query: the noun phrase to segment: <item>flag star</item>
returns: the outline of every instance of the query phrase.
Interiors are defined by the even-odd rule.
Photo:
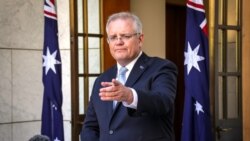
[[[200,71],[199,64],[198,66],[198,61],[201,61],[206,59],[202,56],[197,55],[200,47],[200,45],[198,45],[193,51],[192,49],[189,42],[188,43],[188,51],[184,53],[185,57],[184,65],[187,65],[187,74],[189,74],[192,68],[193,67],[197,69],[199,71]]]
[[[57,136],[54,140],[55,141],[60,141]]]
[[[53,103],[52,108],[55,108],[53,109],[57,110],[57,106],[54,104]]]
[[[43,67],[45,67],[46,71],[47,72],[45,72],[47,76],[47,74],[50,69],[55,73],[56,73],[55,65],[57,64],[61,64],[61,62],[57,60],[56,61],[57,50],[55,51],[51,54],[49,49],[47,46],[47,50],[46,55],[43,55],[44,62],[43,63]]]
[[[196,102],[194,105],[195,105],[195,111],[196,109],[198,116],[199,114],[199,112],[203,112],[204,113],[202,105],[197,101]]]

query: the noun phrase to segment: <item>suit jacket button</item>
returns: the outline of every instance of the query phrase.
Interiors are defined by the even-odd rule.
[[[109,133],[110,135],[113,134],[114,131],[113,130],[109,130]]]

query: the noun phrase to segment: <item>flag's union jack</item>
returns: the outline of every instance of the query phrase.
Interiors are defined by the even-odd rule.
[[[188,0],[187,3],[187,7],[194,10],[202,12],[205,14],[205,8],[203,4],[203,1],[201,0]],[[207,26],[207,21],[205,15],[202,21],[199,25],[200,25],[200,27],[206,35],[208,35]]]
[[[55,5],[55,0],[45,0],[44,9],[44,16],[49,18],[56,19],[57,19],[57,17]]]

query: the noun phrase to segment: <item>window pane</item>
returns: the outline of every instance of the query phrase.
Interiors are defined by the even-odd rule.
[[[88,40],[89,48],[94,49],[100,49],[100,38],[98,37],[89,37]]]
[[[234,72],[238,71],[238,56],[237,53],[238,55],[237,41],[236,43],[237,39],[237,31],[233,30],[228,30],[227,35],[228,42],[227,43],[227,71],[230,72]]]
[[[88,0],[88,33],[94,33],[99,34],[100,32],[100,17],[99,4],[99,0]]]
[[[218,7],[218,24],[221,25],[223,24],[223,0],[219,0],[218,3],[219,4]]]
[[[223,72],[223,63],[224,65],[223,60],[223,30],[219,30],[218,33],[218,70],[219,72]]]
[[[84,55],[83,42],[83,40],[84,42],[83,37],[78,37],[78,70],[80,74],[83,74],[84,70]]]
[[[83,14],[83,4],[82,0],[77,0],[77,15],[78,25],[77,23],[78,27],[78,33],[83,33],[83,19],[84,21]]]
[[[84,81],[83,77],[79,77],[79,114],[84,114]]]
[[[89,42],[88,40],[89,46],[89,60],[88,58],[89,62],[89,73],[100,73],[100,38],[89,37]]]
[[[239,105],[238,100],[239,100],[238,93],[239,92],[238,89],[238,78],[236,77],[228,77],[227,86],[227,103],[228,103],[227,107],[228,111],[227,112],[228,118],[237,118],[238,116],[239,111],[238,110],[239,106],[237,105]]]
[[[223,107],[223,77],[220,76],[218,80],[218,105],[219,103],[218,108],[219,106],[218,110],[220,111],[218,111],[219,115],[219,119],[223,119],[223,110],[224,112]]]
[[[89,80],[89,100],[92,92],[92,91],[94,83],[97,77],[90,77]]]
[[[100,73],[100,49],[89,49],[89,73]]]
[[[238,14],[237,16],[238,12],[238,0],[228,0],[227,3],[228,4],[227,7],[227,24],[230,25],[237,25],[238,21]]]

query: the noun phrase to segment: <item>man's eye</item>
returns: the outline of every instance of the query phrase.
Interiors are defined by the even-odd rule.
[[[132,36],[129,35],[124,35],[123,38],[128,39]]]
[[[112,36],[108,38],[111,40],[116,40],[117,37],[116,36]]]

